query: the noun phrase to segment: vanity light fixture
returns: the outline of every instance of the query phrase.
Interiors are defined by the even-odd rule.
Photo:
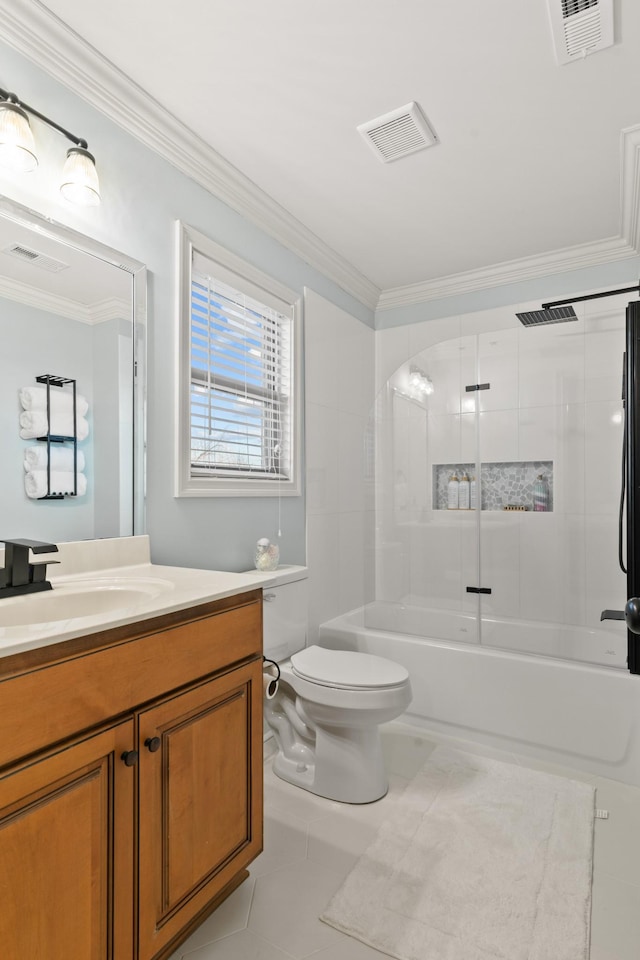
[[[60,190],[65,199],[73,203],[87,206],[98,205],[100,201],[99,184],[94,156],[83,146],[79,144],[77,147],[68,149],[64,166]]]
[[[60,191],[64,198],[73,203],[86,206],[94,206],[100,203],[99,182],[94,157],[88,150],[87,141],[77,137],[32,107],[19,100],[16,95],[0,89],[0,164],[15,171],[26,172],[33,170],[38,164],[34,139],[29,120],[30,114],[65,136],[74,145],[68,150],[63,170]]]
[[[37,167],[38,161],[35,152],[35,144],[27,113],[16,103],[8,100],[0,104],[0,163],[11,169],[22,172],[29,172]]]

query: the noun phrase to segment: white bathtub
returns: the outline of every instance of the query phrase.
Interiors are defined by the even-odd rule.
[[[402,664],[410,671],[414,699],[404,719],[408,722],[459,738],[479,741],[498,747],[640,786],[640,676],[632,676],[623,668],[580,663],[554,657],[513,651],[523,642],[531,644],[531,632],[536,625],[498,622],[500,636],[510,631],[512,649],[508,650],[438,638],[436,627],[445,629],[473,627],[473,618],[447,612],[445,619],[434,615],[432,628],[423,637],[365,626],[365,620],[380,623],[380,610],[361,608],[320,625],[318,644],[329,647],[357,650],[383,656]],[[542,649],[548,640],[547,625],[540,625]],[[610,634],[619,653],[620,631]],[[581,642],[579,637],[568,638],[569,647]],[[427,611],[420,611],[426,628]]]
[[[377,630],[465,643],[476,643],[513,652],[533,654],[596,665],[626,669],[627,647],[626,625],[620,622],[609,621],[596,628],[539,621],[515,620],[484,615],[478,619],[473,613],[431,608],[419,603],[378,601],[368,604],[363,610],[363,625]]]

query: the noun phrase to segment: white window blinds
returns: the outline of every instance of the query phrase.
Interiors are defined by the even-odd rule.
[[[191,477],[240,477],[264,480],[290,480],[292,473],[293,318],[230,284],[227,280],[209,276],[194,263],[191,276],[190,394]]]

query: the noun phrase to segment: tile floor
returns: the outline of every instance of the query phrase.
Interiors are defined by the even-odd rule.
[[[265,762],[265,850],[250,868],[250,876],[170,959],[177,960],[297,960],[312,957],[316,960],[382,960],[384,955],[318,921],[317,917],[375,835],[377,826],[386,815],[391,798],[401,792],[438,743],[446,742],[471,752],[481,752],[499,759],[594,783],[597,789],[595,806],[609,810],[609,819],[595,821],[595,837],[591,960],[640,960],[640,789],[465,742],[454,741],[394,722],[383,727],[383,740],[391,787],[388,796],[375,804],[355,806],[324,800],[280,780],[272,773],[270,761]]]

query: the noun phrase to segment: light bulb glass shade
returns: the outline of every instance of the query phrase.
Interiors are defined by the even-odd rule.
[[[94,157],[85,149],[81,147],[74,147],[68,150],[66,160],[64,165],[60,190],[64,198],[73,203],[86,206],[91,206],[100,204],[99,182]]]
[[[35,144],[27,114],[21,107],[9,101],[2,101],[0,105],[0,164],[15,171],[24,172],[32,171],[37,166],[38,162],[35,150]]]

